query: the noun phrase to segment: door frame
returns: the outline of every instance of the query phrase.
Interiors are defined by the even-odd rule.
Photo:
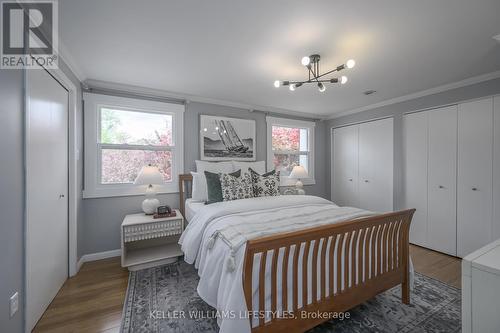
[[[78,208],[79,194],[77,168],[79,158],[81,153],[78,148],[77,123],[78,97],[78,88],[61,69],[44,69],[68,91],[68,277],[75,276],[79,269],[77,258],[77,230]],[[26,181],[27,166],[29,162],[28,157],[28,150],[27,143],[28,129],[27,125],[29,109],[29,93],[28,83],[30,79],[29,71],[34,69],[25,69],[23,74],[24,98],[24,165],[24,177]],[[24,187],[24,246],[24,294],[23,301],[25,310],[27,305],[28,275],[27,277],[28,265],[27,250],[29,246],[28,241],[27,195],[25,182]],[[24,310],[24,331],[29,332],[27,325],[27,314]]]

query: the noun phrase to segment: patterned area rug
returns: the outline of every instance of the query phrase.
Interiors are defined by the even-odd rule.
[[[210,313],[214,310],[199,297],[196,291],[198,276],[194,267],[182,261],[176,263],[130,273],[127,293],[123,313],[121,330],[126,333],[167,332],[219,332],[215,318],[189,318],[188,314],[194,311],[201,313]],[[436,280],[416,273],[414,290],[411,295],[411,304],[407,306],[401,303],[399,287],[393,288],[350,310],[350,319],[333,319],[309,331],[315,333],[340,332],[461,332],[461,294],[460,290]],[[186,318],[171,318],[176,314],[186,313]]]

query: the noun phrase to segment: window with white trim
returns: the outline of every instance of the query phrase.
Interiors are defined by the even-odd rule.
[[[100,197],[145,194],[143,186],[134,185],[134,181],[142,167],[148,165],[157,166],[163,176],[164,183],[157,186],[157,193],[169,193],[178,192],[178,186],[177,175],[183,171],[183,139],[182,134],[184,105],[96,94],[84,93],[85,134],[85,182],[84,197]]]
[[[268,168],[273,168],[280,171],[282,186],[294,185],[296,181],[288,178],[294,166],[299,165],[303,166],[308,172],[309,178],[300,180],[306,185],[315,184],[314,173],[314,134],[315,122],[302,121],[283,118],[267,117],[267,162]]]

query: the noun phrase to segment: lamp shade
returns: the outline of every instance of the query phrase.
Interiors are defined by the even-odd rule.
[[[290,174],[289,178],[296,179],[302,179],[307,178],[309,177],[307,172],[303,166],[294,166],[291,173]]]
[[[134,184],[139,185],[159,185],[164,183],[163,177],[158,168],[159,167],[149,165],[143,167],[135,180]]]

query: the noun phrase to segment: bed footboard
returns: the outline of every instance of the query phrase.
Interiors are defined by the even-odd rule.
[[[252,240],[247,243],[243,272],[243,287],[248,310],[260,311],[248,314],[253,332],[303,332],[327,320],[313,313],[336,313],[344,312],[386,290],[400,284],[402,288],[402,302],[408,304],[410,300],[409,281],[409,229],[414,209],[365,218]],[[266,303],[266,289],[268,297],[270,289],[271,301]],[[253,292],[256,288],[257,294],[254,299]],[[255,287],[251,281],[258,281]],[[260,314],[267,313],[268,317]]]

